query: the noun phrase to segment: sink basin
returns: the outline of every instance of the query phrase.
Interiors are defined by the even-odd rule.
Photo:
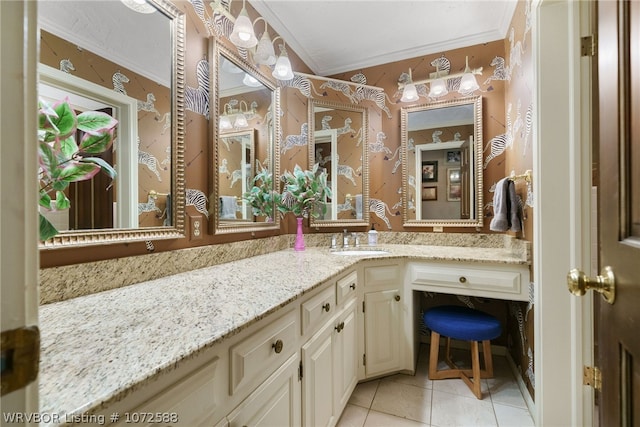
[[[355,249],[351,250],[345,250],[330,252],[335,255],[348,256],[362,256],[379,255],[388,254],[388,251],[380,250],[362,250]]]

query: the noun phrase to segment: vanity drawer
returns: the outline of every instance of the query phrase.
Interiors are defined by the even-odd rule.
[[[336,301],[338,305],[342,304],[343,302],[356,295],[357,279],[357,271],[353,271],[346,276],[338,280],[336,286]]]
[[[230,348],[229,374],[230,386],[230,391],[232,395],[242,389],[253,390],[256,386],[270,375],[296,351],[298,346],[297,335],[297,313],[293,310],[249,336]]]
[[[335,311],[336,302],[335,286],[329,286],[301,304],[302,330],[303,335],[310,331],[314,331],[325,322],[330,319]]]
[[[216,358],[159,393],[132,411],[126,411],[126,415],[122,417],[119,426],[128,426],[132,423],[141,426],[199,426],[210,425],[213,421],[213,416],[216,409],[215,388],[214,383],[218,358]]]
[[[380,286],[397,285],[402,282],[402,273],[400,265],[395,264],[391,265],[373,266],[364,268],[364,286],[369,287]]]
[[[502,297],[517,296],[523,293],[522,285],[524,272],[517,268],[508,267],[502,268],[494,266],[489,267],[481,266],[468,267],[464,266],[447,264],[438,265],[422,264],[409,264],[409,278],[412,288],[438,292],[493,297]]]

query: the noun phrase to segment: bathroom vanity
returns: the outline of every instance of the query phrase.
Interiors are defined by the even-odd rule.
[[[505,248],[455,247],[415,245],[383,245],[384,252],[365,255],[337,256],[326,248],[309,248],[302,252],[284,250],[42,306],[40,312],[42,347],[40,382],[40,405],[42,413],[57,414],[61,423],[83,413],[91,421],[123,425],[135,422],[144,425],[239,425],[335,425],[358,381],[400,372],[414,372],[418,338],[419,299],[413,294],[423,290],[514,300],[528,301],[529,261]]]

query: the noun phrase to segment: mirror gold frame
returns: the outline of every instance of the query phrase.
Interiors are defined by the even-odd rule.
[[[310,226],[319,228],[330,227],[369,226],[369,172],[368,149],[368,110],[364,107],[323,100],[310,99],[308,107],[308,121],[309,125],[308,140],[308,156],[309,168],[317,162],[316,155],[316,138],[322,136],[334,141],[331,146],[335,145],[336,153],[331,148],[331,166],[328,171],[329,179],[332,183],[333,201],[332,207],[335,207],[336,214],[340,213],[340,200],[339,196],[341,193],[347,209],[357,212],[356,205],[356,197],[349,192],[349,188],[341,190],[338,186],[341,179],[339,175],[343,175],[347,180],[360,181],[361,187],[361,204],[362,218],[348,219],[344,218],[330,219],[324,219],[310,218]],[[359,177],[356,169],[348,165],[338,165],[337,156],[340,151],[338,143],[348,141],[348,139],[337,140],[341,136],[338,128],[331,128],[323,122],[320,130],[315,118],[317,108],[320,112],[333,110],[344,112],[343,116],[353,116],[357,114],[362,115],[361,124],[360,144],[353,142],[353,151],[361,160],[359,167],[361,171]],[[344,126],[356,134],[360,132],[350,128],[350,122]],[[341,166],[345,169],[347,173],[342,173],[337,169]],[[341,123],[336,123],[336,126],[341,126]],[[331,180],[333,175],[337,176]],[[349,134],[348,138],[354,135]]]
[[[483,143],[482,102],[482,96],[477,96],[403,108],[401,110],[401,145],[402,167],[403,203],[403,227],[483,227],[483,176],[482,147]],[[429,181],[429,177],[421,178],[417,167],[419,156],[412,160],[409,155],[409,151],[415,151],[420,144],[414,144],[408,136],[409,128],[409,113],[427,112],[457,106],[472,106],[473,138],[468,153],[463,150],[461,165],[468,167],[457,168],[461,178],[463,195],[451,200],[460,199],[460,218],[425,219],[411,218],[410,212],[416,212],[416,204],[429,200],[435,197],[445,197],[445,195],[435,196],[435,191],[422,197],[421,186],[423,180]],[[444,167],[440,172],[441,177],[446,180],[448,170]],[[450,143],[433,141],[446,150]],[[429,143],[421,146],[428,146],[433,145]],[[469,153],[468,159],[464,158]]]
[[[185,226],[184,217],[185,205],[184,138],[184,94],[185,90],[184,73],[185,43],[185,16],[183,11],[178,8],[169,0],[146,0],[159,11],[170,19],[171,42],[173,49],[170,53],[172,62],[171,79],[171,156],[172,174],[171,193],[172,197],[171,216],[174,223],[170,226],[160,226],[140,228],[124,228],[100,229],[77,231],[63,231],[49,240],[39,243],[40,249],[52,249],[68,247],[111,244],[125,242],[180,238],[185,237]]]
[[[272,172],[274,186],[278,185],[280,178],[280,166],[279,151],[281,134],[280,121],[280,88],[276,86],[274,79],[269,76],[261,70],[229,49],[213,36],[209,40],[209,53],[211,72],[211,118],[209,122],[210,144],[211,153],[210,158],[211,163],[209,168],[211,189],[210,194],[210,221],[215,234],[221,234],[238,233],[280,229],[280,215],[276,214],[272,221],[240,220],[222,220],[219,203],[216,203],[220,196],[219,188],[220,184],[219,170],[221,158],[221,137],[227,135],[220,132],[220,116],[223,111],[220,105],[219,75],[221,71],[222,57],[256,79],[272,92],[271,103],[272,126],[269,144],[267,148],[269,164],[267,166]],[[254,140],[257,145],[258,136],[254,135]],[[254,146],[254,152],[258,152],[258,147]],[[273,212],[277,212],[275,205]]]

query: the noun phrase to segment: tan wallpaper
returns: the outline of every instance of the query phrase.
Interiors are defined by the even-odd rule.
[[[41,37],[40,62],[104,87],[127,95],[138,100],[138,133],[139,137],[138,158],[139,225],[143,227],[163,225],[164,218],[163,214],[166,204],[166,194],[170,193],[171,184],[170,155],[170,89],[97,55],[81,46],[74,45],[54,35],[42,30]],[[161,195],[156,199],[148,194],[153,190]],[[117,149],[118,142],[116,138],[113,149]],[[115,186],[117,192],[118,182],[116,177]]]

